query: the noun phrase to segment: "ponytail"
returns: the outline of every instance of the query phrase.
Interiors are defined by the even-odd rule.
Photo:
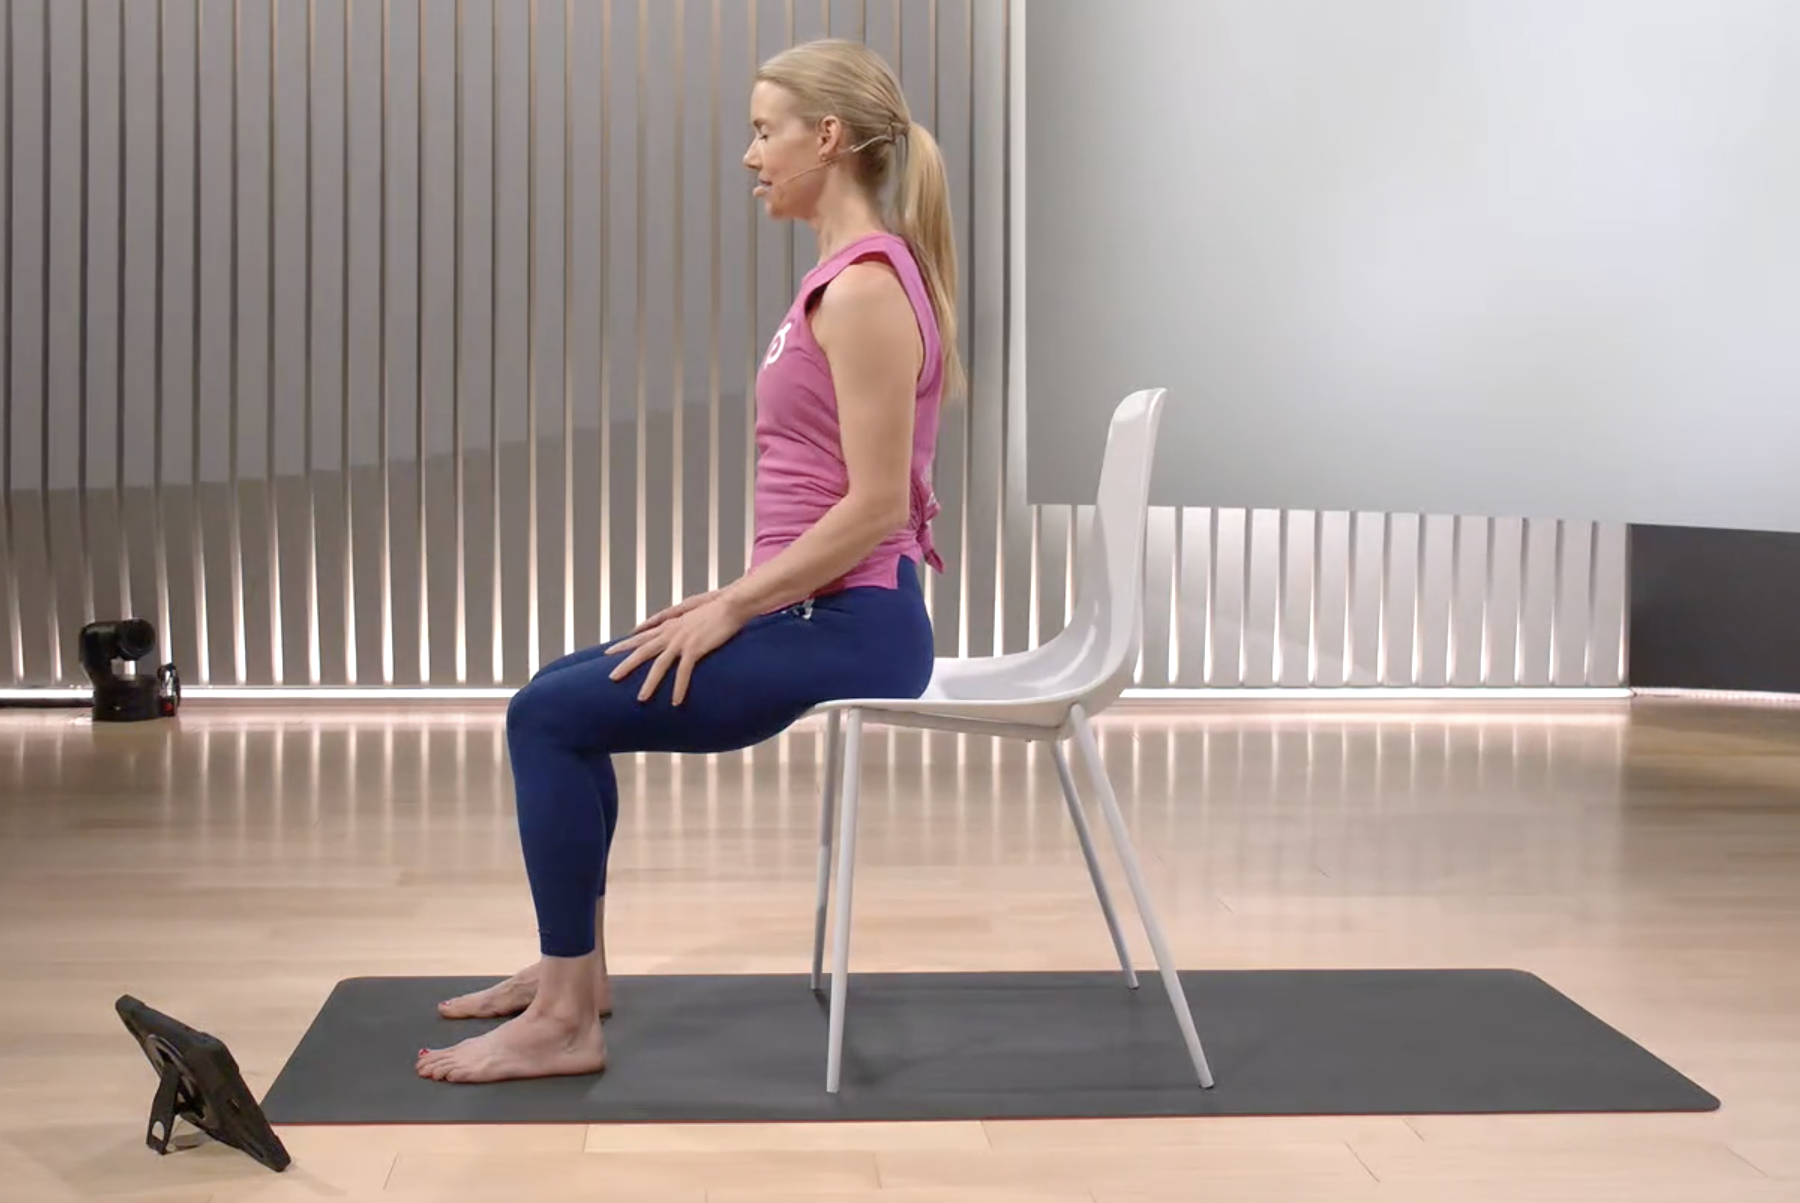
[[[906,128],[903,175],[898,186],[898,231],[908,244],[924,278],[939,329],[942,352],[942,378],[946,399],[963,397],[967,384],[959,348],[957,291],[958,271],[953,222],[946,171],[940,148],[928,130],[915,121]]]

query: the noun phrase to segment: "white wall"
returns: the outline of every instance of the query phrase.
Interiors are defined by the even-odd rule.
[[[1038,2],[1018,7],[1025,26],[1031,499],[1062,502],[1083,495],[1095,475],[1094,414],[1107,397],[1150,384],[1173,390],[1154,495],[1164,503],[1409,512],[1800,530],[1800,145],[1791,124],[1800,103],[1800,6],[1779,0],[1119,0],[1103,4]]]

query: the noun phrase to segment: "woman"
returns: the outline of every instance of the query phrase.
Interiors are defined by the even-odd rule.
[[[619,810],[611,754],[636,751],[713,752],[743,748],[775,736],[819,702],[846,697],[918,697],[931,677],[934,643],[920,585],[924,564],[940,569],[928,528],[937,508],[930,483],[941,401],[963,387],[956,349],[956,266],[946,177],[936,142],[911,117],[896,79],[882,59],[858,43],[827,39],[789,49],[759,70],[750,103],[753,138],[743,160],[770,217],[810,223],[821,253],[767,347],[757,379],[755,538],[750,570],[731,586],[686,600],[650,618],[623,641],[574,654],[546,667],[511,701],[506,722],[521,840],[539,927],[541,961],[498,986],[441,1004],[445,1017],[517,1016],[495,1030],[443,1050],[421,1050],[420,1076],[463,1083],[600,1071],[607,1058],[599,1019],[612,1008],[601,937],[606,861]],[[893,221],[882,198],[897,184]]]

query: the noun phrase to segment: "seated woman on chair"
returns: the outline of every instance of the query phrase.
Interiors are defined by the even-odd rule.
[[[850,697],[919,697],[931,679],[935,645],[920,583],[924,565],[941,569],[928,529],[937,507],[930,484],[941,402],[962,387],[955,331],[956,266],[945,170],[935,140],[912,120],[895,76],[881,59],[859,43],[825,39],[786,50],[760,69],[751,99],[752,141],[744,157],[769,216],[811,224],[821,254],[769,344],[757,377],[755,539],[750,570],[736,582],[657,613],[621,641],[576,653],[544,668],[511,702],[506,723],[522,850],[537,918],[541,960],[491,989],[442,1003],[447,1018],[516,1016],[491,1032],[418,1056],[419,1075],[452,1083],[600,1072],[607,1057],[599,1019],[612,1008],[602,938],[606,864],[620,809],[611,754],[641,751],[705,753],[740,749],[776,736],[818,703]],[[892,219],[882,198],[891,182],[898,186]]]

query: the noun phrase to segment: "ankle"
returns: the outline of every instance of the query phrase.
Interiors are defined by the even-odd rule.
[[[570,1025],[593,1022],[597,1009],[594,953],[585,956],[564,958],[546,957],[543,962],[543,970],[534,1004],[540,1016]]]
[[[599,1024],[597,1004],[586,1000],[571,997],[549,998],[541,995],[528,1007],[528,1012],[540,1021],[570,1032],[576,1032]]]

